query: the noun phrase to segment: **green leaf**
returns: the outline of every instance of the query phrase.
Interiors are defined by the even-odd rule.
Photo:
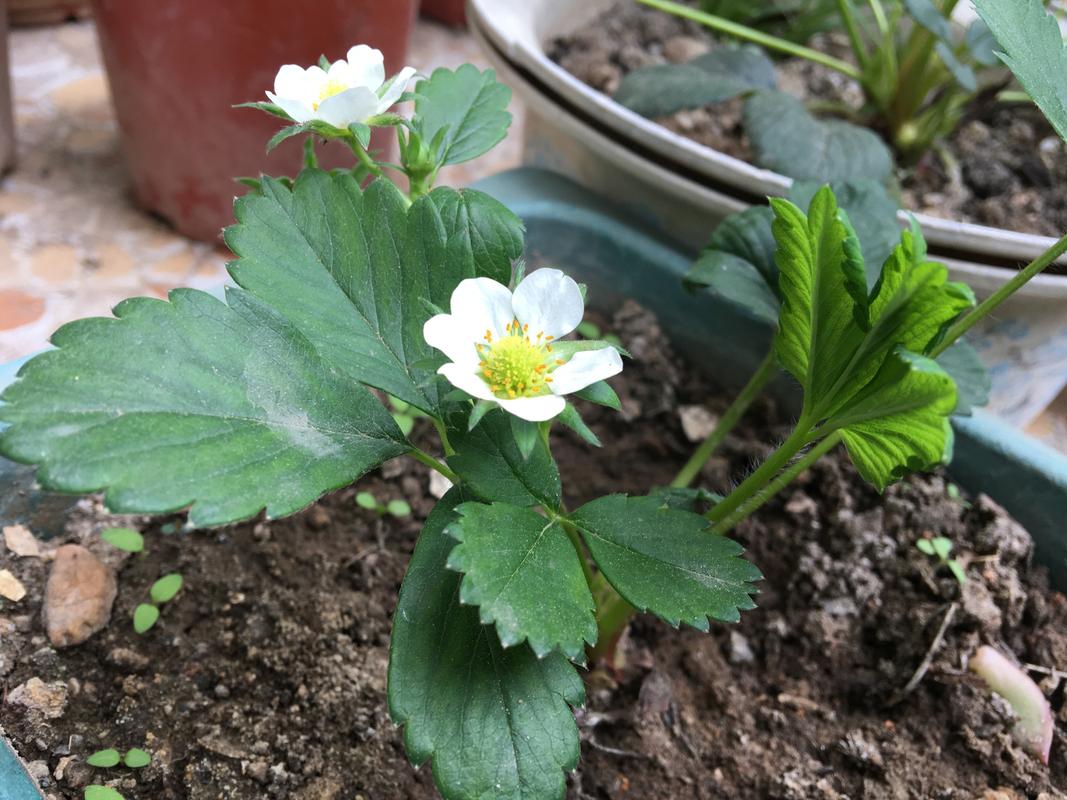
[[[239,258],[229,268],[236,282],[284,315],[312,344],[326,363],[355,379],[385,391],[432,414],[439,400],[433,361],[439,355],[425,343],[421,327],[431,314],[426,303],[445,308],[458,281],[481,275],[499,277],[521,251],[522,225],[510,211],[481,193],[440,189],[418,200],[409,211],[399,191],[389,181],[375,180],[364,192],[349,174],[304,170],[291,191],[275,180],[264,179],[262,194],[239,198],[234,208],[239,223],[225,231],[226,242]]]
[[[236,104],[232,108],[239,109],[253,109],[263,111],[276,117],[287,120],[291,120],[291,117],[279,106],[273,103],[264,101],[262,102],[251,102]]]
[[[172,600],[182,588],[183,584],[183,578],[181,574],[177,573],[171,573],[157,580],[152,586],[150,590],[150,595],[153,601],[157,604],[164,604]]]
[[[957,386],[958,402],[954,414],[964,416],[972,415],[974,409],[987,404],[992,386],[989,372],[975,349],[966,341],[961,339],[952,345],[937,358],[937,362],[953,379]]]
[[[850,403],[827,422],[822,431],[839,430],[848,451],[861,476],[881,491],[890,483],[911,472],[922,471],[948,461],[952,446],[952,431],[949,418],[957,403],[956,387],[951,377],[932,360],[898,348],[891,354],[873,380]]]
[[[134,614],[134,631],[139,634],[144,634],[154,626],[160,617],[160,611],[156,606],[149,604],[141,604],[136,607]]]
[[[947,560],[952,552],[953,546],[952,541],[945,537],[935,537],[930,541],[934,551],[939,558],[943,560]]]
[[[641,67],[628,73],[620,82],[614,96],[615,101],[644,116],[652,118],[670,115],[678,111],[716,103],[756,89],[773,89],[778,84],[773,62],[758,48],[747,47],[721,47],[683,64],[663,64]]]
[[[967,576],[965,570],[959,561],[953,559],[947,561],[946,564],[953,576],[962,587],[967,583]]]
[[[405,577],[394,618],[389,673],[389,701],[392,718],[403,727],[408,755],[416,766],[431,760],[435,781],[445,799],[490,798],[494,800],[563,800],[566,790],[565,773],[576,766],[579,755],[578,731],[570,707],[584,702],[583,682],[564,656],[554,652],[539,660],[527,646],[502,649],[493,628],[480,625],[477,609],[458,603],[461,577],[444,566],[455,541],[443,531],[455,518],[453,510],[464,498],[455,488],[444,497],[427,520]]]
[[[968,48],[973,58],[980,64],[984,66],[994,66],[998,64],[999,60],[996,54],[997,42],[991,31],[984,21],[976,18],[968,28],[965,39]]]
[[[530,456],[524,459],[513,434],[510,415],[499,409],[491,410],[473,431],[465,431],[465,427],[449,430],[449,437],[456,452],[447,458],[448,466],[459,475],[470,490],[485,500],[502,502],[523,507],[542,505],[556,510],[561,502],[561,486],[558,468],[550,453],[538,437]]]
[[[923,553],[929,556],[935,556],[935,550],[933,544],[930,539],[922,538],[916,542],[916,547]]]
[[[595,607],[578,555],[560,524],[531,510],[500,503],[465,503],[456,508],[460,518],[446,529],[460,543],[452,550],[447,562],[448,568],[464,574],[460,594],[461,603],[478,607],[482,624],[495,624],[500,643],[509,648],[527,641],[539,658],[557,649],[573,661],[583,661],[585,643],[594,644],[597,638]]]
[[[139,769],[147,767],[152,761],[151,755],[145,750],[138,748],[131,748],[124,756],[123,762],[126,767],[132,769]]]
[[[117,766],[120,762],[120,754],[114,749],[105,749],[93,753],[86,759],[86,763],[97,768],[111,768]]]
[[[1057,19],[1047,12],[1041,0],[975,0],[976,9],[995,37],[1000,50],[997,54],[1010,69],[1062,138],[1067,139],[1067,83],[1063,80],[1067,72],[1067,51]]]
[[[705,518],[696,514],[669,508],[659,498],[613,495],[592,501],[573,513],[570,518],[580,530],[597,564],[611,585],[630,603],[640,610],[649,611],[674,626],[684,623],[705,631],[709,628],[708,618],[729,622],[739,620],[739,611],[756,607],[750,596],[757,591],[752,584],[763,577],[754,565],[738,557],[744,549],[733,541],[710,532]]]
[[[116,319],[93,318],[67,324],[52,336],[55,348],[29,361],[2,397],[0,420],[11,424],[0,435],[0,453],[18,462],[41,464],[37,478],[46,489],[83,494],[106,489],[107,507],[119,513],[166,513],[189,507],[189,522],[197,526],[217,525],[252,516],[265,508],[269,517],[280,517],[303,508],[325,492],[348,484],[370,469],[408,449],[390,416],[369,392],[334,372],[293,326],[247,292],[233,288],[227,295],[229,305],[201,291],[175,290],[169,302],[137,297],[115,307]]]
[[[797,179],[829,182],[868,179],[884,184],[892,174],[893,162],[889,149],[877,135],[866,129],[838,120],[820,121],[810,114],[800,100],[781,92],[761,91],[751,96],[745,104],[744,121],[757,165]]]
[[[934,35],[938,41],[935,51],[962,87],[968,91],[976,91],[977,81],[971,68],[957,59],[954,52],[955,47],[949,22],[931,0],[904,0],[905,7],[918,24]]]
[[[411,515],[411,507],[405,500],[395,499],[388,502],[386,508],[388,513],[396,517],[405,517]]]
[[[776,245],[772,230],[773,212],[768,206],[753,206],[728,217],[715,229],[703,253],[721,252],[737,257],[751,264],[761,275],[772,291],[777,292],[778,280],[778,271],[775,260]]]
[[[85,788],[84,793],[84,800],[124,800],[123,796],[117,791],[109,787],[100,785],[90,785]]]
[[[662,507],[696,513],[703,514],[723,499],[722,495],[697,487],[656,487],[649,493],[649,497],[654,499],[661,503]]]
[[[756,318],[771,324],[777,321],[780,307],[778,298],[760,271],[750,262],[726,252],[705,249],[693,265],[686,277],[686,282],[689,286],[706,288],[711,294],[733,302],[745,308]]]
[[[605,381],[599,381],[585,388],[574,393],[574,396],[589,402],[611,408],[617,411],[621,411],[621,403],[614,389]]]
[[[142,552],[144,549],[144,540],[142,535],[137,531],[130,528],[114,528],[101,532],[101,538],[117,549],[133,553]]]
[[[568,402],[563,411],[557,418],[560,423],[573,431],[585,442],[595,447],[601,447],[602,444],[600,440],[584,421],[575,406]]]
[[[465,162],[486,153],[504,139],[513,117],[507,110],[512,90],[497,81],[493,70],[480,71],[471,64],[465,64],[454,71],[443,68],[435,69],[430,78],[419,81],[416,85],[415,113],[412,124],[425,142],[433,142],[438,136],[437,162],[444,165]]]
[[[360,507],[367,510],[378,510],[378,501],[371,492],[361,491],[355,497],[356,504]]]

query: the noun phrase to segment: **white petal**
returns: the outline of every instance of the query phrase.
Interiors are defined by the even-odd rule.
[[[267,92],[267,96],[272,102],[280,107],[295,122],[302,123],[307,121],[315,116],[311,108],[299,100],[278,96],[273,93]]]
[[[475,346],[475,340],[470,330],[455,317],[449,314],[440,314],[434,316],[424,324],[423,335],[427,343],[441,351],[453,362],[465,368],[475,371],[480,360]]]
[[[598,350],[577,352],[565,363],[552,372],[552,381],[550,385],[553,392],[560,395],[576,392],[598,381],[606,379],[620,373],[623,368],[621,356],[613,347],[606,347]]]
[[[317,118],[339,128],[347,128],[350,124],[363,121],[375,113],[378,101],[377,97],[373,91],[364,87],[356,87],[345,91],[326,99],[320,104],[316,113]]]
[[[481,377],[470,369],[454,363],[448,363],[439,368],[438,373],[442,375],[456,387],[478,399],[491,400],[497,400],[488,386]]]
[[[289,64],[281,67],[276,76],[274,84],[274,93],[281,98],[298,101],[308,105],[317,98],[312,93],[317,91],[317,86],[314,82],[311,73],[297,65]]]
[[[385,78],[384,58],[381,51],[365,45],[358,45],[349,49],[347,56],[347,62],[351,68],[355,81],[354,85],[361,85],[375,91],[381,86]]]
[[[507,287],[494,280],[484,278],[465,279],[458,284],[450,299],[450,309],[453,316],[468,330],[471,342],[482,342],[487,330],[491,332],[494,338],[499,338],[513,318],[512,307],[512,296]]]
[[[562,413],[566,405],[566,401],[561,397],[554,395],[544,395],[535,397],[523,397],[512,399],[503,399],[495,398],[496,402],[506,411],[527,421],[536,422],[546,421],[555,417]]]
[[[380,114],[386,111],[397,102],[406,89],[410,81],[417,71],[412,67],[405,67],[401,72],[396,75],[382,94],[378,107],[378,113]]]
[[[558,338],[574,330],[583,319],[584,305],[580,289],[575,281],[557,269],[543,268],[530,273],[516,288],[513,301],[514,315],[521,322],[529,325],[531,331],[543,332],[548,336]]]

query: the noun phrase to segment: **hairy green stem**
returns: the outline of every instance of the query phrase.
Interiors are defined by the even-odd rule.
[[[767,34],[744,25],[667,0],[638,0],[640,3],[677,16],[695,21],[712,29],[771,49],[821,64],[854,79],[858,80],[862,79],[862,73],[854,65],[807,47]]]
[[[412,457],[438,472],[454,484],[462,482],[459,476],[444,464],[432,456],[418,448],[414,448],[411,452]]]
[[[955,322],[947,331],[941,342],[928,354],[931,359],[939,356],[977,323],[989,314],[1036,275],[1049,266],[1067,252],[1067,234],[1044,253],[1019,272],[985,300]]]
[[[379,178],[383,177],[384,173],[382,169],[357,139],[353,135],[345,140],[359,162],[372,174]]]
[[[602,573],[597,573],[591,585],[597,608],[596,614],[598,629],[598,637],[597,644],[589,650],[590,663],[609,655],[615,648],[618,636],[636,612],[635,608],[624,599],[604,578]]]
[[[694,481],[711,456],[743,416],[751,404],[762,392],[766,385],[776,372],[777,362],[776,355],[772,349],[731,405],[722,416],[715,428],[694,452],[689,460],[681,469],[670,485],[675,488],[686,488]]]
[[[455,450],[451,445],[448,437],[446,428],[443,422],[437,418],[431,417],[438,433],[446,456],[450,456],[455,454]]]
[[[570,520],[563,516],[556,516],[552,517],[558,521],[568,538],[571,542],[578,556],[584,576],[591,590],[596,582],[596,577],[592,570],[585,547],[577,528]]]
[[[820,458],[836,446],[841,440],[840,432],[834,432],[822,440],[777,476],[763,489],[754,495],[733,513],[714,525],[715,533],[725,534],[765,504]]]

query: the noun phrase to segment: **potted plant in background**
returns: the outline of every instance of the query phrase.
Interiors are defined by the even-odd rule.
[[[279,63],[311,63],[323,53],[344,53],[352,41],[374,41],[385,54],[386,67],[392,74],[404,64],[416,8],[414,0],[383,3],[372,0],[328,0],[316,3],[312,14],[282,0],[237,0],[220,4],[209,0],[170,0],[148,3],[131,0],[96,0],[92,6],[135,195],[142,205],[169,220],[181,233],[207,241],[218,241],[221,229],[231,220],[233,196],[240,192],[232,177],[288,172],[301,161],[299,147],[290,141],[269,155],[246,143],[271,136],[271,121],[233,107],[269,86]],[[341,165],[346,155],[336,145],[322,154],[325,165]],[[392,140],[381,138],[373,146],[385,147]]]
[[[617,5],[610,0],[591,3],[490,3],[474,0],[472,26],[498,69],[504,70],[531,107],[526,149],[527,161],[572,174],[581,182],[623,203],[692,248],[703,247],[717,221],[770,195],[786,195],[792,178],[708,147],[633,111],[565,70],[547,53],[554,41],[570,36]],[[885,20],[865,17],[856,24],[865,42],[857,51],[866,54],[870,93],[896,108],[893,92],[912,103],[904,127],[911,139],[929,141],[941,123],[956,117],[972,97],[987,103],[990,94],[963,88],[976,75],[987,75],[991,89],[1002,88],[1003,73],[981,63],[989,61],[988,37],[980,36],[981,26],[954,31],[938,9],[929,16],[929,3],[901,2],[884,4],[894,16]],[[1067,382],[1067,365],[1061,340],[1062,303],[1067,294],[1067,280],[1055,273],[1041,276],[977,331],[974,340],[995,377],[991,407],[1017,424],[1025,424],[1044,408]],[[675,69],[674,81],[646,94],[659,102],[673,103],[686,88],[682,67],[689,69],[689,92],[705,92],[704,100],[753,92],[769,113],[761,115],[767,140],[796,141],[802,128],[836,139],[834,152],[851,152],[867,165],[836,158],[832,162],[851,176],[866,171],[882,180],[891,174],[890,153],[873,134],[841,125],[828,130],[787,97],[769,91],[777,80],[764,59],[741,47],[694,81],[697,62]],[[917,214],[932,251],[984,298],[1010,279],[1015,264],[1032,259],[1053,242],[1049,237]],[[785,5],[794,16],[797,8],[808,9],[806,32],[827,27],[827,18],[845,33],[838,11],[862,4],[815,2]],[[766,25],[771,34],[757,31],[749,38],[770,40],[782,49],[812,52],[793,41],[784,44],[774,35],[790,29],[773,16],[754,20],[745,16],[743,3],[710,3],[706,6],[735,12],[743,21]],[[796,153],[765,164],[801,170],[797,177],[810,179],[813,166],[824,181],[842,177],[825,173],[826,162]],[[881,75],[877,69],[908,53],[928,66],[925,71],[914,69],[914,82],[899,72]],[[813,57],[832,61],[861,78],[859,68],[835,55],[817,53]],[[785,110],[797,118],[791,126],[774,125]],[[902,44],[886,34],[905,33]],[[649,56],[630,54],[633,64]]]

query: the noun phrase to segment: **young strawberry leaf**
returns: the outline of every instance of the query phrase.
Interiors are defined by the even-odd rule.
[[[997,54],[1010,69],[1062,138],[1067,139],[1067,85],[1062,77],[1067,74],[1067,50],[1057,19],[1045,10],[1043,0],[975,0],[975,8],[991,31],[999,46]]]
[[[550,520],[531,510],[496,502],[491,505],[465,503],[457,508],[459,516],[445,531],[459,542],[448,557],[447,567],[464,575],[460,592],[461,603],[478,607],[482,624],[495,624],[500,642],[506,649],[527,641],[539,658],[557,649],[573,661],[583,661],[585,644],[595,644],[597,636],[595,605],[585,578],[579,557],[559,522]]]
[[[513,434],[509,414],[497,409],[487,413],[477,427],[468,432],[465,428],[449,430],[449,438],[456,452],[447,458],[448,465],[462,478],[471,491],[488,501],[498,501],[521,507],[544,505],[553,509],[558,508],[561,501],[561,486],[558,468],[544,444],[538,438],[528,458],[523,458]]]
[[[890,151],[878,136],[869,130],[838,120],[821,121],[810,114],[801,101],[787,94],[774,91],[761,91],[752,95],[745,104],[744,123],[758,165],[781,173],[795,179],[827,182],[869,179],[885,184],[892,172],[893,160]]]
[[[956,384],[958,394],[957,405],[954,414],[961,416],[970,416],[975,408],[985,406],[988,402],[992,384],[989,372],[975,349],[965,340],[960,339],[936,359],[938,364],[951,376]]]
[[[226,241],[239,258],[229,267],[235,281],[285,316],[312,344],[326,363],[359,381],[385,391],[431,414],[439,403],[433,364],[438,356],[423,339],[422,324],[433,314],[428,305],[447,308],[452,290],[464,277],[499,277],[510,270],[510,260],[521,254],[522,226],[517,217],[499,203],[478,192],[439,189],[415,202],[409,210],[398,190],[389,181],[375,180],[364,192],[349,174],[305,169],[290,191],[276,180],[264,179],[261,194],[242,197],[235,206],[238,223],[226,230]]]
[[[164,513],[187,507],[192,525],[216,525],[249,517],[265,508],[271,518],[295,512],[329,490],[346,485],[370,469],[409,449],[388,413],[371,393],[332,371],[307,340],[291,324],[247,292],[233,288],[225,303],[204,292],[175,290],[167,302],[143,298],[128,300],[115,307],[116,318],[82,320],[65,325],[51,339],[57,347],[28,362],[3,396],[0,419],[11,424],[0,435],[0,453],[16,461],[41,464],[37,478],[45,488],[80,493],[106,490],[107,507],[119,513]]]
[[[728,622],[737,622],[740,611],[756,607],[750,596],[757,591],[753,583],[763,577],[755,566],[739,557],[744,548],[731,540],[711,533],[706,519],[696,514],[667,507],[660,498],[614,495],[597,499],[577,509],[570,518],[579,529],[594,559],[608,581],[626,600],[640,610],[650,612],[676,627],[683,623],[707,632],[710,618]]]
[[[729,99],[756,89],[774,89],[778,82],[773,62],[759,49],[749,46],[739,47],[721,47],[683,64],[658,64],[635,69],[622,78],[614,96],[615,101],[646,117],[653,118],[673,114],[680,110],[695,108]]]
[[[480,71],[472,65],[464,64],[456,70],[437,68],[429,78],[419,81],[415,88],[415,113],[412,124],[424,142],[437,142],[437,163],[445,165],[464,162],[480,156],[502,141],[512,121],[512,116],[507,110],[511,97],[511,90],[497,80],[493,70]]]
[[[409,757],[416,766],[431,760],[435,782],[446,800],[487,797],[503,800],[562,800],[566,791],[565,773],[576,766],[579,755],[579,733],[570,708],[584,702],[583,683],[572,665],[560,653],[551,653],[539,660],[525,644],[503,650],[493,629],[480,624],[477,609],[459,603],[460,576],[444,565],[455,543],[443,530],[456,518],[453,509],[465,499],[455,488],[442,499],[427,520],[403,582],[394,619],[389,672],[389,701],[392,718],[404,728],[404,740]]]

